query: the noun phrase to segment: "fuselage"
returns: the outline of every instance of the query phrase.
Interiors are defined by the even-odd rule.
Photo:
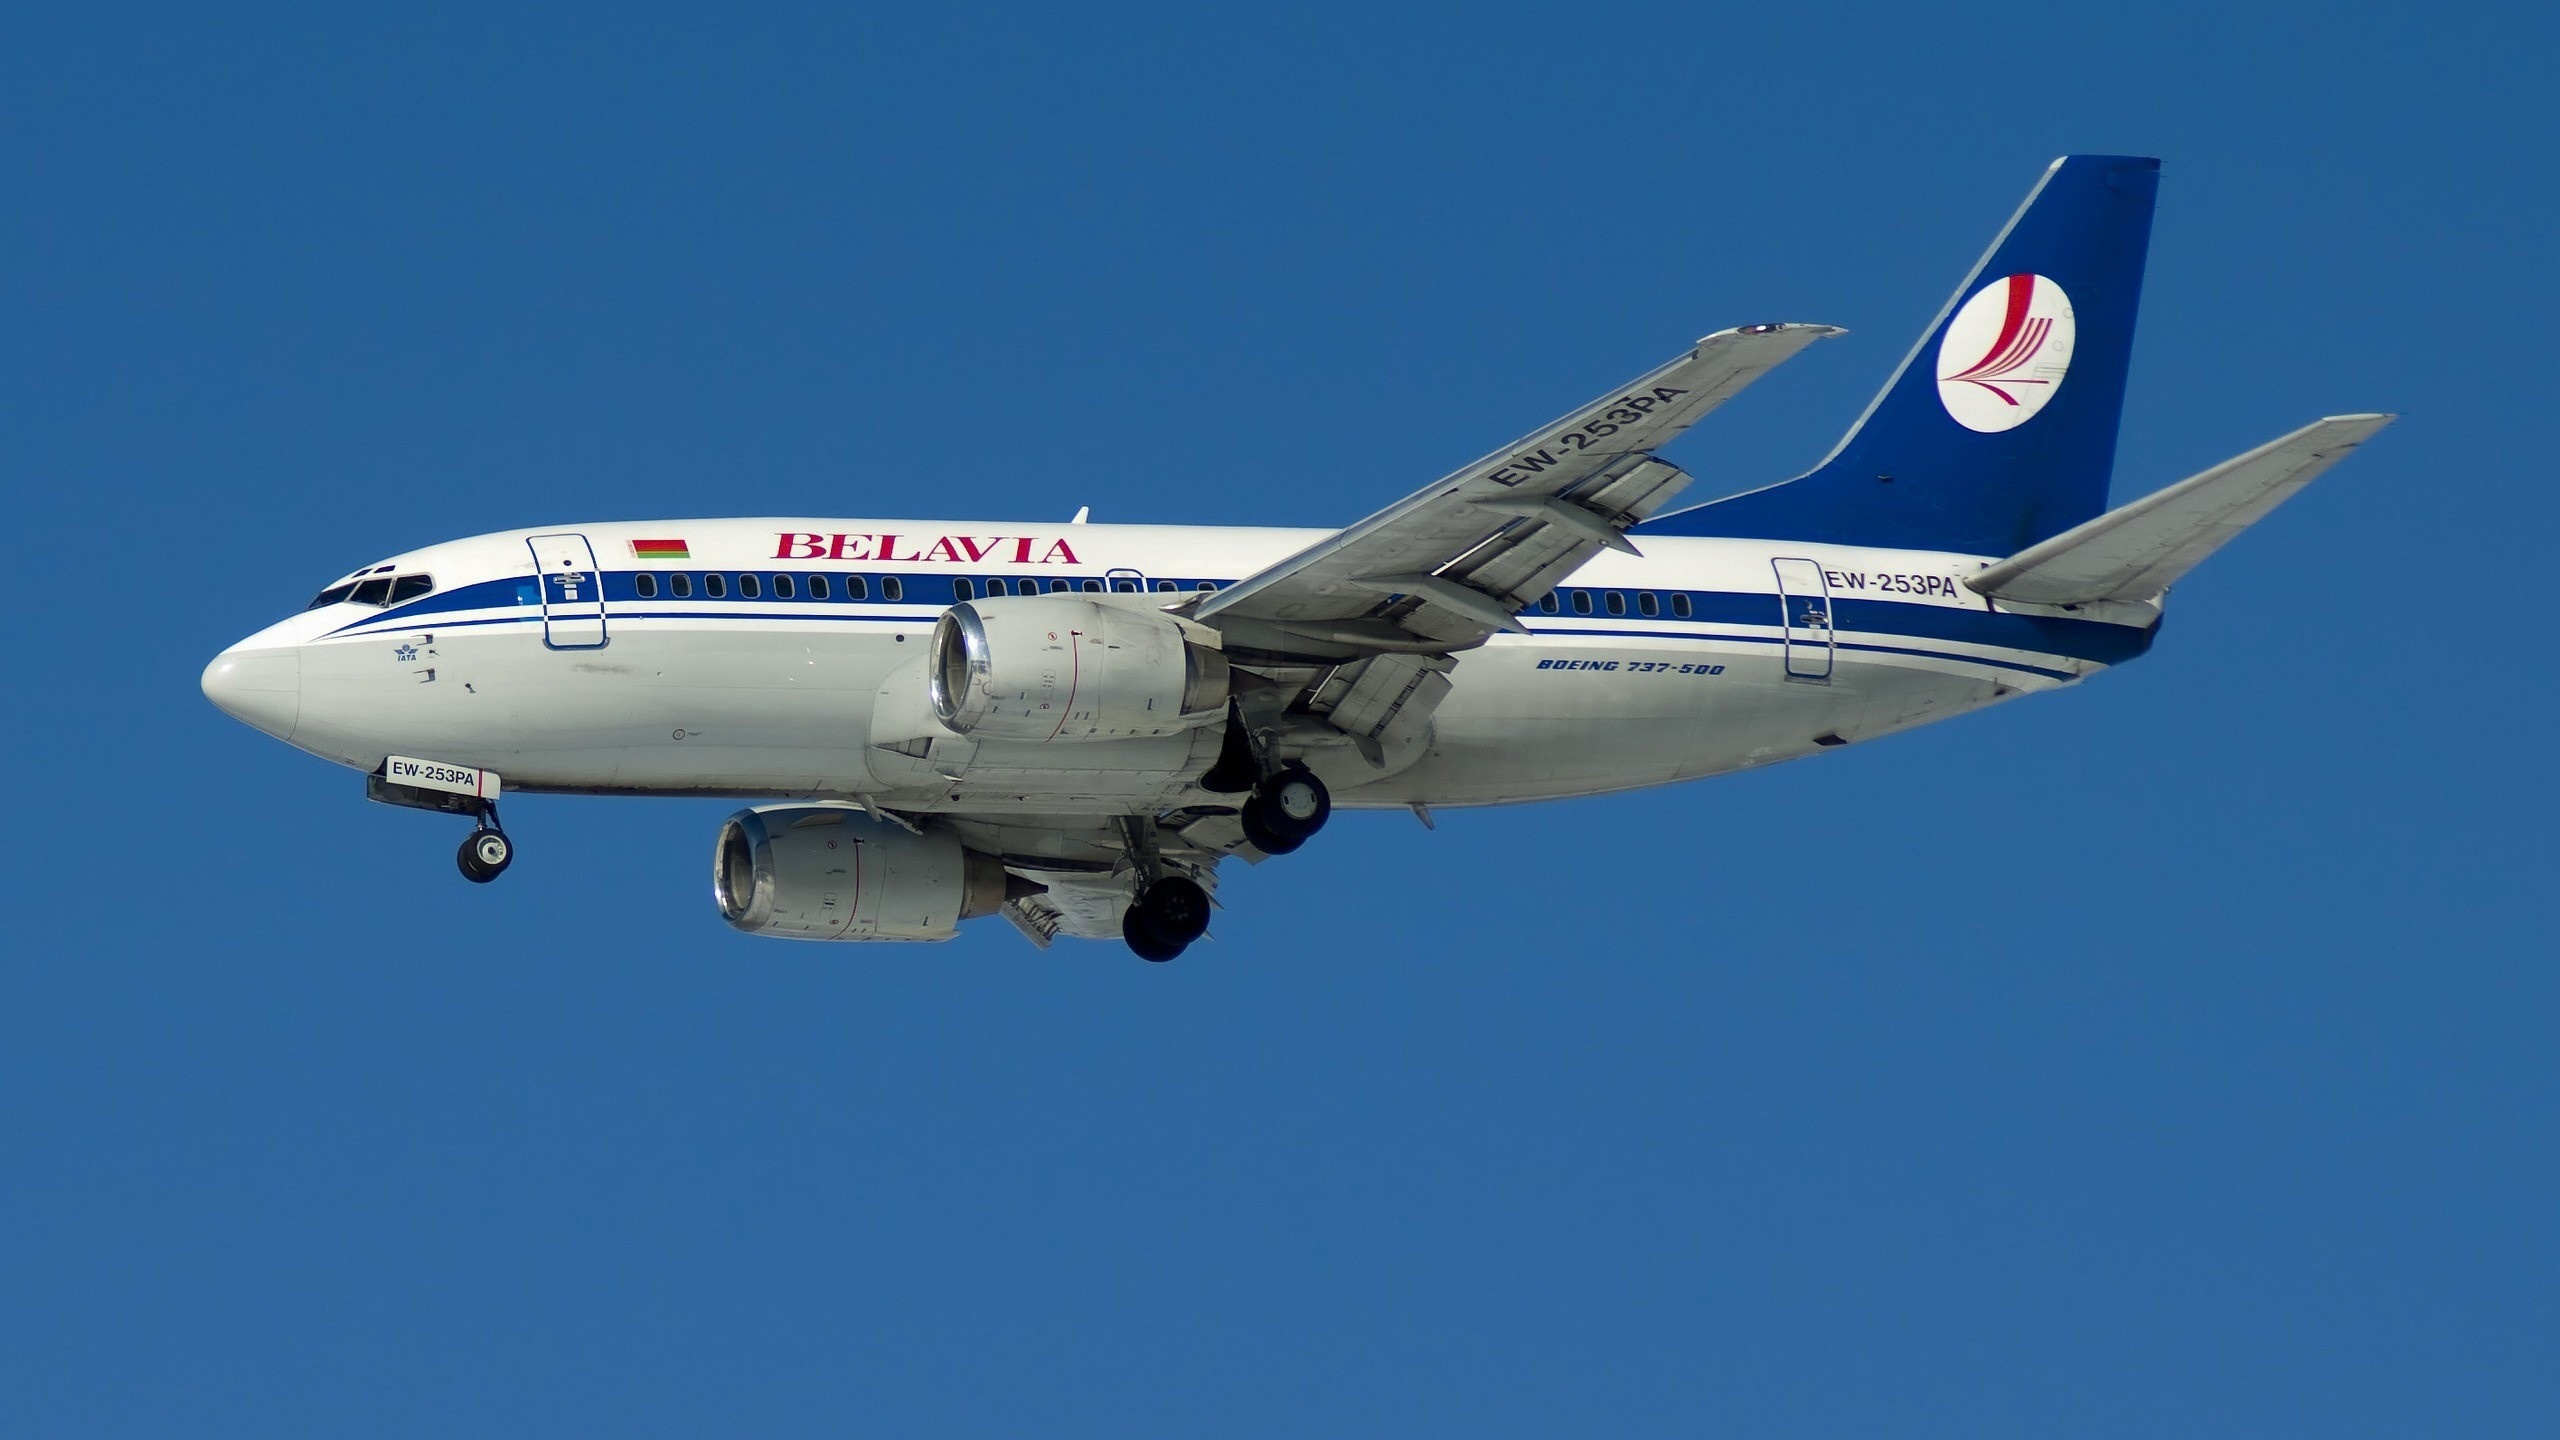
[[[861,799],[923,814],[1138,810],[1182,804],[1215,751],[1215,735],[976,749],[962,760],[876,744],[913,733],[925,639],[955,601],[1065,590],[1136,607],[1164,608],[1266,569],[1329,533],[1290,529],[779,518],[571,525],[484,535],[409,551],[346,577],[310,607],[227,649],[206,671],[205,689],[225,709],[302,749],[362,771],[396,753],[498,770],[515,791]],[[1303,755],[1348,806],[1463,806],[1558,798],[1669,783],[1789,759],[2077,680],[2148,649],[2157,610],[2098,619],[1996,604],[1961,583],[1999,557],[1774,541],[1654,536],[1637,531],[1641,556],[1605,552],[1520,616],[1526,634],[1502,634],[1457,658],[1449,697],[1403,754],[1318,748]]]

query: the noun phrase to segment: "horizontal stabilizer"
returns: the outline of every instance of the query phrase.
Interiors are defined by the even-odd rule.
[[[1997,599],[2039,605],[2077,605],[2108,601],[2142,602],[2154,598],[2247,527],[2257,522],[2395,418],[2384,413],[2329,417],[2032,546],[1967,580],[1969,588]]]

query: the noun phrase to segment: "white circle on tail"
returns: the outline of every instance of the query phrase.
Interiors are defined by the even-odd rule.
[[[2054,280],[2040,275],[2021,272],[1993,281],[1964,302],[1947,328],[1937,356],[1937,386],[1943,406],[1958,423],[1975,432],[1996,433],[2020,426],[2048,404],[2064,382],[2076,336],[2074,312],[2068,296]]]

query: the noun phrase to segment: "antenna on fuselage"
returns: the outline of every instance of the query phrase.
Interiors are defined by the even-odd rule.
[[[1088,522],[1091,507],[1088,505],[1079,507],[1069,524],[1082,525]]]

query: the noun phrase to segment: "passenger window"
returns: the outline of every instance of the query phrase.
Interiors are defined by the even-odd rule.
[[[1179,588],[1173,580],[1158,580],[1155,587],[1159,593],[1177,593]]]
[[[1140,582],[1124,578],[1114,580],[1110,586],[1113,591],[1119,593],[1139,593],[1141,589]]]
[[[788,600],[796,598],[796,584],[792,576],[785,574],[771,576],[773,594],[778,599]]]
[[[992,597],[1005,596],[1009,591],[1005,581],[1001,578],[990,578],[985,581],[985,592],[987,596]]]
[[[639,572],[634,579],[634,588],[636,596],[641,599],[655,599],[658,593],[658,584],[655,575],[647,572]]]
[[[817,600],[826,600],[830,598],[830,584],[827,576],[820,574],[814,574],[808,577],[808,591],[811,598]]]
[[[306,608],[311,609],[321,608],[345,601],[356,587],[353,582],[328,588],[317,594]]]
[[[716,573],[709,573],[702,578],[705,598],[716,599],[726,598],[726,586],[724,577]]]
[[[1572,593],[1571,603],[1573,612],[1579,615],[1591,615],[1593,608],[1589,591],[1577,590]]]
[[[750,574],[744,574],[738,577],[738,594],[741,599],[756,599],[761,597],[761,586],[757,576]]]
[[[966,578],[958,578],[953,581],[955,600],[965,602],[975,599],[975,590],[973,582]]]
[[[679,599],[691,597],[693,588],[690,575],[683,573],[675,573],[670,578],[670,587],[672,596]]]
[[[1080,582],[1081,590],[1088,593],[1102,593],[1103,587],[1099,580],[1089,578]]]
[[[868,597],[868,584],[864,576],[856,574],[844,577],[844,598],[849,601],[862,600]]]
[[[388,577],[364,580],[355,586],[349,598],[354,603],[380,607],[388,604],[392,580]]]
[[[1690,618],[1692,612],[1691,601],[1685,593],[1674,593],[1671,597],[1671,609],[1674,616],[1683,619]]]
[[[903,583],[901,578],[894,575],[882,577],[880,586],[882,598],[887,601],[895,602],[903,599]]]
[[[1654,617],[1659,614],[1659,603],[1656,595],[1652,592],[1640,592],[1637,598],[1638,609],[1643,616]]]
[[[1614,616],[1623,616],[1626,612],[1626,603],[1622,592],[1605,592],[1605,607],[1608,614]]]
[[[1196,590],[1202,592],[1214,592],[1218,588],[1215,581],[1207,580],[1200,580],[1196,586]]]
[[[1073,587],[1070,581],[1063,579],[1053,579],[1050,583],[1050,590],[1054,593],[1067,593],[1072,591]],[[1035,584],[1037,582],[1027,582]]]
[[[1537,603],[1539,609],[1542,613],[1551,615],[1559,613],[1561,608],[1557,593],[1550,591],[1540,597]]]

